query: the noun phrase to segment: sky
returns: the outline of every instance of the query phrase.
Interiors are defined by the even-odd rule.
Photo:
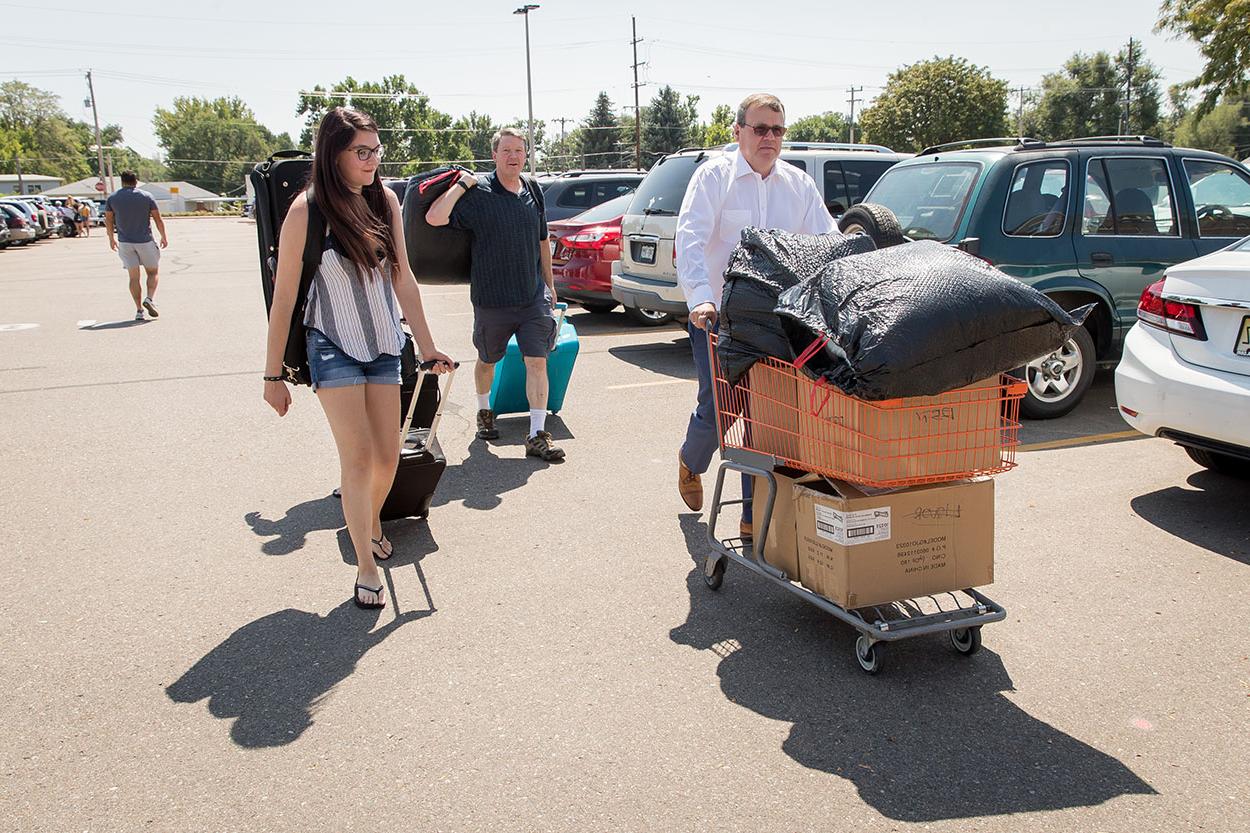
[[[1152,33],[1158,9],[1156,0],[1055,0],[1044,5],[996,2],[939,3],[910,0],[856,4],[799,0],[782,4],[659,0],[613,3],[550,0],[529,14],[534,116],[558,134],[563,117],[569,130],[587,116],[598,91],[607,91],[619,113],[633,105],[631,15],[637,19],[640,96],[644,106],[663,84],[698,97],[703,120],[719,104],[735,104],[749,92],[770,91],[782,98],[790,121],[815,112],[848,112],[848,87],[864,87],[856,98],[877,96],[891,71],[915,61],[954,54],[986,68],[1015,87],[1037,87],[1043,74],[1057,69],[1074,52],[1117,51],[1135,37],[1163,76],[1162,87],[1196,77],[1203,63],[1194,43]],[[168,2],[46,0],[37,4],[0,2],[6,44],[0,57],[0,81],[19,79],[58,95],[68,116],[91,122],[84,72],[92,70],[101,124],[120,123],[127,144],[149,157],[162,155],[152,128],[152,113],[178,96],[240,96],[269,129],[298,136],[302,124],[295,114],[298,92],[319,83],[328,86],[350,75],[362,81],[400,73],[430,97],[433,106],[456,117],[475,109],[503,122],[527,116],[525,23],[514,2],[406,3],[376,0],[329,6],[289,0]]]

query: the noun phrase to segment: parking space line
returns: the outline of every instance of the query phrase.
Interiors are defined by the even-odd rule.
[[[1134,438],[1149,438],[1144,434],[1133,429],[1119,432],[1115,432],[1034,443],[1019,446],[1016,451],[1023,452],[1048,450],[1081,446]]]
[[[694,383],[696,380],[678,379],[667,380],[607,386],[604,390],[617,390],[638,388],[676,384],[687,384]]]

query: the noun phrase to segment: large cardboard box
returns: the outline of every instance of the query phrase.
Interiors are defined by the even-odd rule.
[[[774,469],[773,474],[777,484],[777,492],[767,536],[764,541],[763,553],[766,562],[771,566],[783,570],[790,581],[800,581],[800,567],[797,542],[795,504],[796,485],[821,481],[820,476],[793,469]],[[761,531],[768,490],[767,480],[757,477],[754,482],[753,515],[755,530]]]
[[[797,393],[800,404],[811,403],[799,411],[799,460],[812,468],[852,482],[888,486],[930,477],[965,477],[972,473],[1000,470],[1004,448],[1002,413],[1003,390],[996,376],[960,389],[936,396],[869,402],[846,396],[835,389],[817,387],[815,382],[802,378]]]
[[[916,487],[877,495],[867,494],[846,482],[834,481],[794,486],[799,573],[802,585],[849,609],[990,584],[993,580],[994,492],[993,479],[982,478]]]
[[[798,461],[800,441],[799,430],[800,409],[796,399],[798,383],[795,368],[758,361],[748,372],[747,381],[748,392],[746,397],[748,429],[745,445],[751,449],[773,455],[788,461]]]

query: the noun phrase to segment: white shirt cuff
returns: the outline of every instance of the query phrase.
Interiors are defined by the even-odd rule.
[[[711,290],[706,284],[693,290],[687,294],[687,304],[688,310],[692,311],[699,305],[705,303],[711,303],[715,306],[718,306]]]

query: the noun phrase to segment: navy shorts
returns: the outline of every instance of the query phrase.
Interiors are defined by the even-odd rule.
[[[478,352],[478,359],[487,364],[495,364],[504,357],[510,338],[516,336],[521,355],[526,357],[547,358],[554,347],[556,336],[556,324],[551,305],[550,297],[544,289],[542,299],[533,304],[519,307],[474,307],[473,343]]]
[[[401,384],[400,356],[383,353],[370,362],[362,362],[346,354],[333,342],[318,330],[309,327],[306,332],[309,366],[313,389],[343,387],[367,384]]]

